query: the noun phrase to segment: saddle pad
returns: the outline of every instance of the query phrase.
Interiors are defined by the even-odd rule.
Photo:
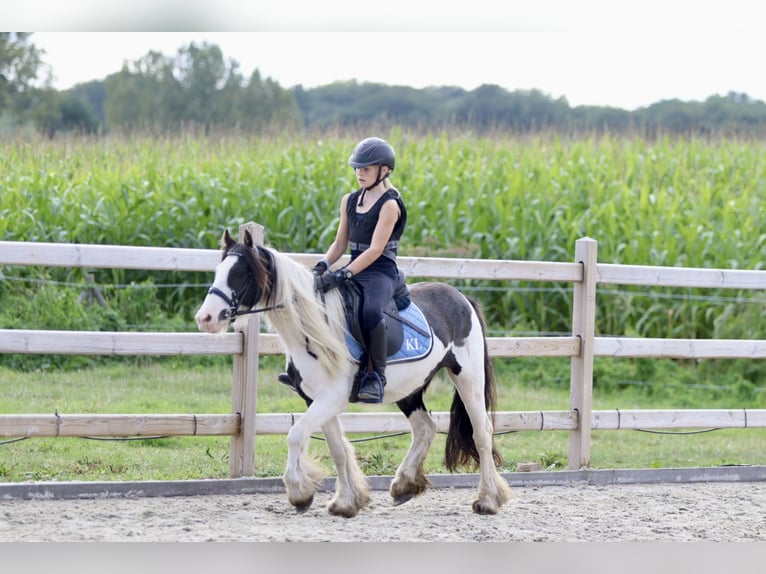
[[[388,364],[418,360],[426,356],[431,352],[433,344],[433,333],[425,317],[419,307],[413,302],[404,309],[399,311],[399,315],[408,322],[416,326],[428,336],[418,332],[405,322],[401,322],[403,329],[403,341],[401,347],[393,352],[389,348]],[[347,330],[345,336],[348,348],[352,356],[357,363],[360,361],[363,349]]]

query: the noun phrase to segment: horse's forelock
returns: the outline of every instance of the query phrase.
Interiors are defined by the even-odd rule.
[[[235,243],[223,250],[222,260],[229,256],[235,256],[245,263],[249,269],[256,285],[260,292],[270,298],[272,294],[271,273],[271,266],[272,256],[270,252],[264,248],[258,247],[251,248],[241,243]]]
[[[250,248],[240,244],[241,252],[251,271],[255,282],[261,292],[269,298],[271,295],[271,275],[269,267],[270,256],[265,249],[258,247]]]
[[[256,247],[252,249],[248,249],[248,256],[256,283],[261,290],[266,296],[267,302],[271,302],[273,298],[273,283],[275,279],[276,269],[272,252],[263,247]]]

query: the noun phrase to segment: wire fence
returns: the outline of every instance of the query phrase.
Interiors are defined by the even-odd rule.
[[[766,305],[766,296],[758,294],[750,296],[717,294],[699,294],[686,292],[662,293],[656,289],[648,290],[603,289],[599,288],[599,297],[641,297],[653,300],[670,300],[694,302],[701,302],[712,305],[742,304],[751,305]],[[123,289],[207,289],[209,283],[98,283],[94,281],[67,281],[30,277],[19,277],[0,274],[0,282],[6,282],[65,287],[80,290],[84,293],[93,289],[106,292]],[[734,385],[717,385],[682,382],[656,381],[620,379],[613,383],[625,387],[664,389],[681,389],[701,391],[730,392],[734,390]],[[487,285],[468,285],[460,287],[462,291],[476,294],[481,293],[506,292],[512,289],[519,293],[560,294],[563,290],[559,287],[540,287],[517,285],[506,287]],[[177,324],[165,324],[161,322],[151,323],[126,323],[126,328],[131,330],[150,331],[183,331]],[[516,330],[514,336],[567,336],[569,332],[547,331],[530,331]],[[487,333],[491,336],[505,336],[508,330],[494,328],[490,326]],[[568,384],[568,377],[551,377],[548,381],[554,384]],[[766,393],[766,387],[757,387],[751,389],[756,393]],[[269,326],[264,322],[261,329],[267,331]],[[602,336],[613,336],[607,333]]]
[[[645,298],[651,300],[672,300],[686,302],[700,302],[712,305],[739,304],[752,305],[766,305],[766,296],[757,294],[751,296],[739,295],[726,295],[717,293],[705,294],[698,294],[686,292],[666,293],[660,292],[656,289],[648,290],[639,289],[633,290],[599,288],[599,297],[618,297]],[[65,287],[83,290],[96,289],[103,291],[126,289],[206,289],[209,283],[99,283],[88,281],[62,281],[42,278],[9,276],[0,274],[0,281]],[[571,292],[571,287],[563,289],[559,287],[538,287],[515,285],[504,287],[485,285],[462,285],[460,290],[469,293],[506,293],[510,291],[525,294],[558,294]],[[513,331],[518,336],[567,336],[569,332],[539,331]],[[129,328],[139,328],[144,329],[157,328],[157,324],[129,324]],[[493,336],[501,336],[506,334],[508,330],[494,329],[490,325],[488,333]],[[617,336],[613,333],[601,333],[602,336]]]

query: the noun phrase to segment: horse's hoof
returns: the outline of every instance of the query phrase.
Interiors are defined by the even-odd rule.
[[[331,515],[346,518],[351,518],[355,517],[358,513],[358,509],[350,507],[343,507],[338,505],[330,504],[328,507],[328,511]]]
[[[403,504],[424,493],[430,483],[423,475],[410,480],[406,480],[398,479],[393,482],[388,492],[392,497],[394,506],[398,506]]]
[[[313,495],[306,500],[300,503],[292,503],[297,513],[304,513],[309,510],[312,505],[314,500],[314,496]]]
[[[475,500],[472,505],[473,511],[480,515],[493,515],[497,514],[497,506],[491,505],[479,500]]]
[[[414,498],[416,494],[409,492],[411,493],[405,493],[398,496],[393,497],[393,506],[399,506],[408,502]]]

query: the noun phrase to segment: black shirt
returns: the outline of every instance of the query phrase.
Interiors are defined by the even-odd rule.
[[[406,223],[407,215],[405,206],[400,194],[395,188],[389,188],[376,202],[369,211],[362,213],[357,212],[356,207],[362,190],[358,190],[350,194],[346,205],[352,261],[370,246],[376,225],[377,225],[382,207],[388,201],[396,201],[400,209],[400,215],[389,238],[389,244],[384,252],[369,268],[374,268],[382,270],[396,277],[396,258],[398,247],[398,242],[403,233]]]

